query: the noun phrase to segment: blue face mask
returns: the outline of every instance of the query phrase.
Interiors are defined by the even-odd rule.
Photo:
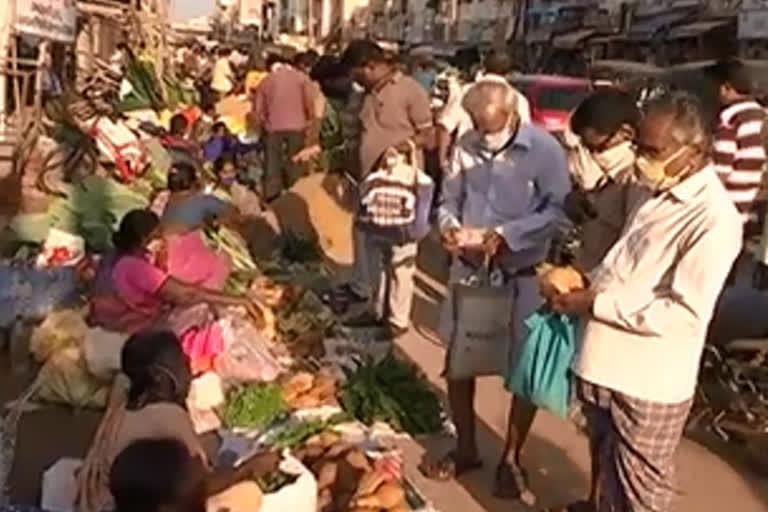
[[[221,177],[220,179],[220,183],[225,186],[227,186],[231,185],[236,181],[236,177],[234,176],[229,176],[225,177]]]

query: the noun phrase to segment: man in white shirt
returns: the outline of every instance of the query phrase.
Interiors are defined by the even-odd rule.
[[[438,155],[440,163],[443,169],[448,169],[449,151],[453,140],[459,140],[465,133],[473,128],[472,119],[462,105],[462,101],[466,93],[473,84],[468,84],[461,90],[460,94],[451,97],[437,119],[438,131]],[[475,83],[489,81],[506,85],[516,95],[517,115],[522,123],[530,123],[531,119],[529,102],[526,97],[510,85],[506,77],[512,70],[512,59],[505,53],[496,51],[489,54],[484,60],[484,72],[479,75]]]
[[[599,498],[593,498],[592,510],[602,511],[667,512],[674,498],[673,461],[694,396],[702,351],[715,303],[741,247],[742,227],[740,217],[709,160],[711,141],[698,102],[685,93],[671,93],[648,103],[636,140],[638,153],[637,170],[650,189],[647,200],[639,204],[621,237],[591,276],[591,288],[556,297],[553,306],[560,312],[583,315],[585,320],[582,344],[573,364],[577,395],[584,404],[589,427],[594,471]]]
[[[230,48],[222,47],[218,52],[218,58],[214,65],[211,83],[211,89],[218,94],[217,100],[221,100],[233,90],[234,86],[235,78],[230,58],[232,52]]]
[[[565,152],[555,138],[540,128],[520,120],[516,103],[518,96],[506,84],[482,80],[470,88],[462,103],[472,117],[475,128],[460,139],[452,156],[450,168],[443,182],[439,219],[444,245],[454,255],[450,283],[460,283],[477,272],[484,253],[501,273],[501,284],[513,298],[513,311],[509,312],[512,321],[513,337],[504,349],[510,367],[514,367],[514,359],[528,336],[525,319],[542,305],[537,282],[535,267],[545,260],[553,236],[564,217],[563,203],[570,186]],[[425,462],[420,469],[427,476],[441,481],[477,468],[480,463],[476,446],[474,409],[475,379],[457,378],[449,366],[446,371],[450,407],[458,434],[456,451],[434,463]],[[499,498],[512,499],[524,498],[529,494],[521,466],[521,453],[536,412],[535,406],[516,396],[510,413],[507,442],[496,471],[495,493]],[[440,332],[447,341],[454,332],[453,297],[450,293],[444,304]],[[461,240],[481,230],[484,242],[482,246],[467,247]],[[513,460],[508,462],[508,454],[514,451]]]

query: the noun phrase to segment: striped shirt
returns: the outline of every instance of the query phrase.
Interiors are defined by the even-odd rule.
[[[747,100],[730,105],[721,112],[719,125],[715,141],[715,169],[740,213],[744,224],[760,224],[757,209],[763,182],[763,175],[766,162],[766,152],[763,142],[763,129],[768,115],[763,107],[755,101]]]

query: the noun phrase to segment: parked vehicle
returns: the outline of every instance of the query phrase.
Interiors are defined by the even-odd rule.
[[[555,134],[560,134],[565,130],[571,112],[593,89],[591,81],[585,78],[579,78],[555,75],[518,75],[510,77],[510,82],[522,93],[528,98],[531,108],[532,121]]]

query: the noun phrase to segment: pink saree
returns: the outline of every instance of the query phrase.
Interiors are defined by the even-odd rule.
[[[231,269],[231,263],[229,257],[210,248],[206,245],[203,236],[202,230],[196,229],[183,234],[169,234],[165,236],[166,246],[166,267],[169,274],[183,282],[219,291],[223,289]]]

